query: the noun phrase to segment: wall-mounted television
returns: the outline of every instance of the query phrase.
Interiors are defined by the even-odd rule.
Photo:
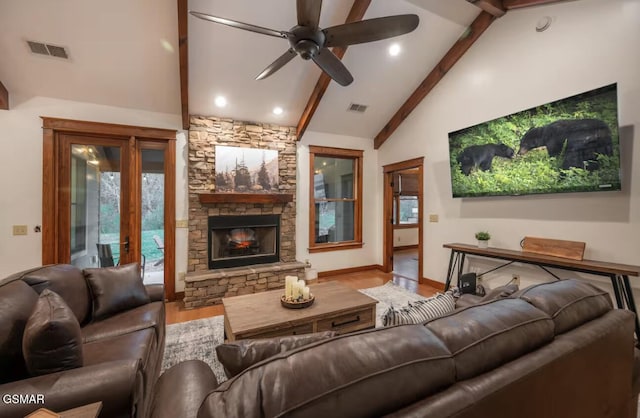
[[[453,197],[499,196],[573,192],[608,191],[621,189],[620,170],[620,152],[618,131],[617,84],[610,85],[449,133],[449,144],[452,190]]]

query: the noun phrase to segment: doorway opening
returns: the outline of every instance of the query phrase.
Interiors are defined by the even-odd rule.
[[[385,272],[391,272],[403,278],[423,283],[423,205],[423,157],[384,166],[384,221],[383,268]]]

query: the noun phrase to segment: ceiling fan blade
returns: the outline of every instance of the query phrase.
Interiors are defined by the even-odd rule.
[[[390,16],[364,20],[356,22],[334,26],[323,30],[326,37],[325,47],[344,46],[381,40],[408,33],[416,29],[419,23],[419,16],[412,14]]]
[[[276,30],[241,22],[215,16],[195,11],[189,11],[190,14],[198,18],[209,21],[224,25],[249,31],[265,35],[281,38],[288,38],[290,32]]]
[[[341,61],[340,59],[335,56],[332,51],[323,47],[317,55],[312,58],[315,63],[336,82],[343,86],[347,86],[353,82],[353,77]]]
[[[321,12],[322,0],[297,0],[297,11],[298,25],[302,26],[306,26],[311,28],[315,30],[318,26]]]
[[[290,49],[278,58],[271,64],[262,71],[256,78],[256,80],[260,80],[266,78],[276,72],[294,58],[298,54],[292,49]]]

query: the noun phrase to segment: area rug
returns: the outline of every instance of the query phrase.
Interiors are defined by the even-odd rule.
[[[219,382],[227,380],[221,365],[217,360],[215,350],[216,346],[223,343],[223,335],[224,331],[223,316],[216,316],[171,325],[167,326],[165,352],[163,363],[163,371],[180,362],[191,359],[199,359],[209,364]],[[376,327],[381,326],[381,315],[391,306],[399,307],[411,302],[425,298],[388,281],[385,285],[361,290],[359,291],[379,301],[376,307]]]

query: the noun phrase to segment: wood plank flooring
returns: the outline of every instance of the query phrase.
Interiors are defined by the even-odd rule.
[[[331,276],[318,279],[318,282],[334,281],[337,280],[355,289],[360,289],[380,286],[390,281],[408,290],[419,294],[426,297],[435,295],[439,290],[426,284],[420,284],[416,281],[390,273],[384,273],[379,270],[375,269],[354,273]],[[176,302],[170,302],[166,304],[166,320],[167,324],[171,324],[209,317],[224,314],[222,304],[192,309],[185,309],[181,300]]]

